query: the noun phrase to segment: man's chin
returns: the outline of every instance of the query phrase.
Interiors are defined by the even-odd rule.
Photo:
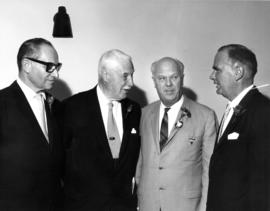
[[[49,90],[53,88],[54,83],[50,84],[49,84],[44,88],[47,90]]]

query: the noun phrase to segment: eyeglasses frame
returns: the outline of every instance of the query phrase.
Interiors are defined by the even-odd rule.
[[[62,64],[63,63],[54,64],[56,63],[42,61],[40,60],[29,57],[23,57],[25,58],[35,62],[46,66],[46,72],[48,73],[52,73],[56,70],[58,72],[60,71]]]

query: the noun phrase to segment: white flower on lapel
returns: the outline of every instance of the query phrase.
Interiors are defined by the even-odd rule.
[[[177,128],[181,128],[183,125],[182,119],[181,122],[179,119],[175,124],[176,129]]]
[[[137,132],[135,128],[132,128],[131,133],[132,134],[137,134]]]
[[[238,139],[239,135],[239,133],[235,132],[231,133],[228,135],[228,140],[234,140]]]
[[[185,118],[189,118],[191,117],[191,113],[187,108],[183,107],[181,109],[182,112],[180,117],[175,124],[175,128],[179,129],[182,128],[183,124],[184,124],[183,119]]]

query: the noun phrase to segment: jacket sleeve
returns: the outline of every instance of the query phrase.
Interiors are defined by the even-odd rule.
[[[215,142],[217,133],[218,125],[218,123],[216,115],[214,111],[211,111],[208,117],[205,125],[205,129],[203,137],[202,150],[202,194],[199,209],[199,211],[205,211],[206,209],[206,204],[208,188],[209,178],[208,176],[210,159],[213,152]]]

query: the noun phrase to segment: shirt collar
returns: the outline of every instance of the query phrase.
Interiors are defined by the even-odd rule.
[[[236,107],[248,92],[252,89],[254,85],[250,85],[250,86],[246,88],[231,101],[229,101],[228,105],[232,108]]]
[[[115,105],[117,105],[120,103],[117,101],[113,101],[106,97],[102,90],[101,89],[99,85],[97,85],[97,93],[98,99],[100,103],[105,105],[106,103],[106,105],[111,102]]]
[[[184,96],[182,95],[180,99],[181,100],[179,100],[171,106],[169,107],[172,108],[168,111],[172,110],[176,110],[179,111],[182,106],[182,105],[184,101]],[[161,102],[160,107],[160,109],[164,110],[164,109],[168,107],[166,106]]]
[[[31,99],[35,97],[37,94],[36,92],[35,92],[29,87],[18,77],[17,80],[18,85],[19,85],[27,99]]]

